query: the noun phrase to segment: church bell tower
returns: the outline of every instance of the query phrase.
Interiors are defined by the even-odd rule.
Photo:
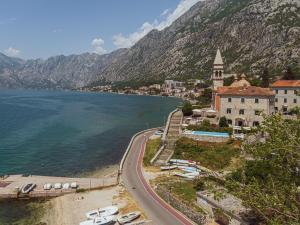
[[[224,65],[220,50],[219,48],[217,51],[217,53],[214,61],[213,68],[212,80],[213,82],[213,89],[215,92],[218,88],[219,87],[223,87],[224,85]]]

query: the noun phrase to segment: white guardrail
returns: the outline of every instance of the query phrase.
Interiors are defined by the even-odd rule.
[[[126,159],[128,155],[133,143],[135,138],[140,135],[144,133],[160,129],[162,127],[157,127],[159,128],[153,128],[141,131],[137,133],[132,137],[130,142],[124,154],[119,167],[119,176],[122,173],[123,167]]]

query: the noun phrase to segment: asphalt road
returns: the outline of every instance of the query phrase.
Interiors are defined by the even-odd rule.
[[[152,132],[147,132],[136,137],[134,141],[126,159],[124,163],[122,174],[122,179],[126,188],[132,195],[139,205],[153,222],[158,225],[194,225],[188,219],[161,199],[157,195],[145,179],[143,175],[142,168],[142,161],[144,153],[145,147],[145,143],[148,137],[154,133]]]

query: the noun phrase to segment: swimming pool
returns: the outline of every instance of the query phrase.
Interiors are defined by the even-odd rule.
[[[195,135],[211,136],[214,137],[222,137],[229,138],[229,133],[213,132],[197,131],[193,131],[192,134]]]

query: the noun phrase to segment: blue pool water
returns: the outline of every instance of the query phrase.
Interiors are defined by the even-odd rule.
[[[192,134],[197,135],[211,136],[214,137],[224,137],[228,138],[229,136],[229,134],[228,133],[214,132],[197,131],[193,131]]]

